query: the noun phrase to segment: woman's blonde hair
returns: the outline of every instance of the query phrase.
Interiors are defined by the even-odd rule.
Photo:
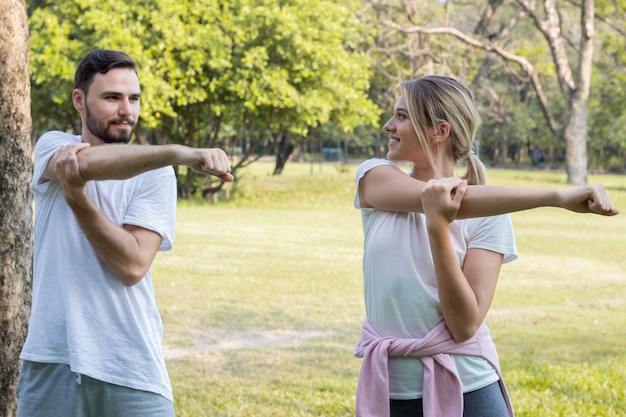
[[[447,122],[450,126],[449,140],[443,141],[441,146],[448,146],[447,150],[456,164],[465,162],[467,171],[463,177],[471,185],[486,184],[486,168],[474,152],[474,142],[481,125],[481,120],[471,91],[462,83],[450,77],[430,75],[401,83],[401,93],[404,98],[408,113],[421,145],[425,151],[428,159],[436,174],[442,176],[436,164],[433,150],[438,144],[433,141],[428,133],[434,128],[436,132],[442,122]]]

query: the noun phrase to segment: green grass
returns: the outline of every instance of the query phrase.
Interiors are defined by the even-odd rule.
[[[233,199],[215,204],[180,202],[175,249],[158,255],[153,270],[158,302],[165,326],[164,344],[179,417],[225,416],[351,416],[360,362],[352,353],[364,314],[361,277],[362,235],[359,212],[352,206],[355,167],[289,163],[281,176],[271,176],[272,163],[258,162],[239,175],[242,180],[229,189]],[[625,214],[611,218],[565,212],[547,208],[513,214],[520,259],[503,267],[494,303],[487,320],[499,350],[503,371],[518,416],[626,416],[626,287]],[[565,186],[565,174],[549,172],[490,170],[492,184],[540,188]],[[591,176],[589,181],[605,183],[616,206],[626,210],[626,176]]]

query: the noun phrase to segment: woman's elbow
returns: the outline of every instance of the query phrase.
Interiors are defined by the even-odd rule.
[[[480,325],[468,324],[461,326],[457,326],[457,328],[449,329],[452,336],[455,342],[460,344],[474,337]]]

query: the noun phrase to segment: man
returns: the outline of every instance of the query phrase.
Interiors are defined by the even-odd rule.
[[[157,251],[171,249],[174,236],[176,200],[176,182],[171,164],[181,164],[228,181],[233,181],[227,156],[221,149],[198,149],[177,145],[151,146],[127,145],[140,115],[140,86],[134,60],[119,51],[97,50],[87,55],[77,67],[72,100],[82,119],[82,136],[55,131],[48,132],[39,139],[35,148],[34,177],[31,186],[35,200],[33,303],[28,335],[21,354],[23,362],[17,394],[19,398],[17,415],[21,417],[54,416],[130,416],[170,417],[174,415],[172,390],[161,351],[162,323],[156,306],[150,268]]]

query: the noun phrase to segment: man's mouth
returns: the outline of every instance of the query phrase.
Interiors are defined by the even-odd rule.
[[[128,119],[124,118],[125,119],[116,119],[110,122],[111,125],[126,126],[130,127],[134,126],[134,122],[132,119]]]

